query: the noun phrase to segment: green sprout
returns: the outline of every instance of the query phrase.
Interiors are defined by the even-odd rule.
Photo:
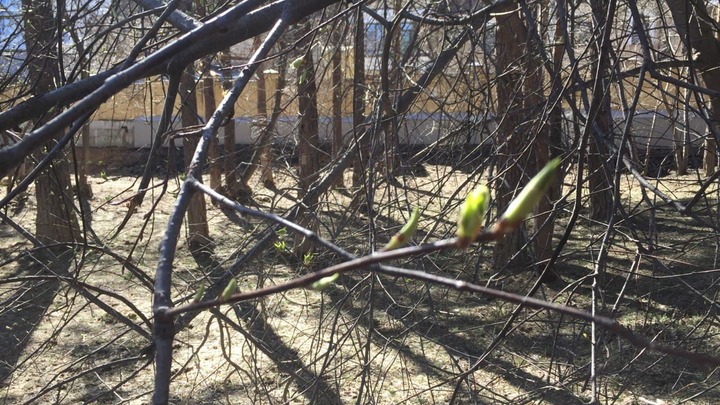
[[[238,288],[236,279],[232,278],[226,287],[221,294],[219,298],[221,302],[225,302],[226,301],[234,294],[237,289]]]
[[[490,192],[487,186],[481,185],[471,192],[467,197],[460,209],[457,235],[461,246],[465,247],[474,241],[483,226],[484,216],[488,208],[490,200]]]
[[[334,273],[334,274],[330,276],[324,277],[316,281],[311,284],[311,288],[318,291],[322,291],[323,290],[336,281],[339,277],[339,273]]]
[[[383,249],[385,251],[393,250],[401,247],[408,243],[408,242],[416,232],[420,215],[418,207],[415,207],[407,223],[403,226],[401,230],[393,236]]]
[[[276,233],[278,239],[273,245],[276,250],[281,253],[286,251],[287,247],[285,241],[283,240],[287,235],[287,229],[283,227],[277,230]]]
[[[278,252],[285,252],[286,250],[286,244],[284,240],[279,240],[281,241],[274,242],[274,244],[273,245]]]
[[[503,233],[507,233],[513,230],[532,213],[534,209],[546,193],[547,189],[556,176],[561,162],[561,158],[555,158],[549,162],[539,173],[534,176],[511,203],[496,225],[497,229]]]
[[[314,258],[314,253],[310,252],[308,252],[303,255],[303,263],[306,267],[309,266]]]

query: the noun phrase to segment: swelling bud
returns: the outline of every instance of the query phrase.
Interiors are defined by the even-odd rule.
[[[316,281],[311,284],[311,288],[317,291],[321,291],[323,290],[336,281],[339,277],[339,273],[335,273],[335,274],[320,279]]]
[[[237,282],[235,278],[232,278],[226,287],[221,294],[220,299],[221,303],[226,301],[234,294],[237,289]]]
[[[201,302],[200,301],[205,292],[205,286],[203,283],[197,291],[194,297],[192,302],[195,303]]]
[[[385,246],[382,250],[387,251],[397,249],[407,244],[414,234],[416,232],[420,215],[419,210],[416,206],[412,213],[410,218],[400,231],[394,235],[391,239]]]
[[[490,193],[489,188],[483,185],[478,187],[474,190],[466,197],[465,201],[461,207],[458,220],[458,229],[457,234],[461,247],[465,247],[475,240],[483,225],[484,216],[489,204],[490,198]]]
[[[533,212],[534,209],[544,196],[549,186],[554,179],[559,169],[560,162],[560,158],[555,158],[549,162],[539,173],[535,175],[511,203],[496,225],[497,229],[503,233],[508,233],[512,231]]]

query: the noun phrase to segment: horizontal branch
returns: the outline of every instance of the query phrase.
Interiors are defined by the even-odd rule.
[[[156,317],[171,319],[180,314],[268,296],[299,288],[306,288],[322,278],[353,271],[373,271],[390,276],[417,280],[437,285],[442,285],[459,291],[476,293],[492,297],[528,308],[548,310],[592,323],[605,329],[628,341],[635,347],[683,358],[702,366],[720,367],[720,357],[704,353],[699,353],[662,345],[637,335],[631,330],[610,317],[595,315],[583,310],[523,295],[511,293],[458,280],[431,274],[423,271],[377,265],[383,262],[440,251],[463,248],[463,243],[457,238],[450,238],[430,243],[393,250],[375,252],[369,255],[354,259],[278,284],[246,292],[237,293],[223,300],[219,298],[200,302],[196,302],[156,312]],[[197,181],[187,183],[197,190],[207,194],[220,203],[241,213],[265,218],[286,225],[290,229],[322,240],[322,244],[329,245],[333,251],[335,245],[317,236],[314,232],[276,216],[249,209],[225,197]],[[479,243],[485,243],[502,238],[506,231],[497,226],[492,226],[479,234],[475,241]]]
[[[370,266],[396,259],[425,254],[433,252],[459,248],[459,242],[456,237],[427,244],[389,251],[376,253],[332,266],[291,280],[287,282],[251,291],[234,294],[224,301],[218,299],[175,307],[165,311],[161,316],[172,317],[185,312],[200,310],[268,296],[299,288],[306,288],[316,281],[337,274],[360,270],[370,270],[390,276],[418,280],[432,284],[445,286],[459,291],[476,293],[492,297],[528,308],[548,310],[592,323],[609,331],[626,340],[636,347],[687,359],[695,364],[703,366],[720,367],[720,358],[706,353],[699,353],[661,345],[638,335],[612,318],[592,314],[583,310],[527,296],[511,293],[458,280],[427,273],[423,271],[389,267]],[[497,239],[499,235],[491,231],[481,233],[479,239],[480,243]]]

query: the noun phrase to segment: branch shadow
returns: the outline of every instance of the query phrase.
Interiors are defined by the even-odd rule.
[[[253,304],[245,302],[232,305],[239,322],[248,326],[250,335],[264,346],[260,350],[274,355],[268,357],[281,373],[297,376],[293,381],[309,402],[327,404],[344,404],[336,390],[332,388],[328,382],[310,370],[296,350],[286,344],[281,335],[276,332],[269,324],[260,310]],[[198,249],[193,252],[193,257],[202,268],[209,269],[214,269],[214,273],[225,273],[216,271],[222,269],[222,265],[215,257],[211,249]],[[240,327],[231,323],[231,327]],[[320,394],[314,398],[315,393]]]
[[[0,333],[0,384],[4,385],[16,369],[22,365],[21,359],[27,346],[30,342],[32,334],[44,317],[47,311],[52,304],[62,284],[57,280],[31,280],[22,282],[20,286],[9,289],[9,294],[2,296],[3,302],[13,304],[0,311],[0,325],[4,325]],[[63,252],[57,253],[57,259],[48,262],[44,265],[27,255],[23,255],[19,260],[18,267],[19,271],[13,276],[23,276],[46,275],[51,272],[58,274],[67,273],[71,262],[68,258],[72,251],[68,249]]]

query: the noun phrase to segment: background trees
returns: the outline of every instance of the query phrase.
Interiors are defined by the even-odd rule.
[[[696,365],[718,351],[716,167],[717,116],[713,50],[717,46],[714,4],[707,2],[540,1],[369,2],[348,4],[330,0],[175,3],[29,0],[4,6],[0,127],[6,145],[0,152],[0,173],[9,188],[2,201],[2,323],[5,401],[112,402],[155,400],[342,403],[555,401],[631,402],[640,398],[716,402],[719,395],[712,371]],[[183,312],[184,304],[215,299],[234,277],[243,294],[286,283],[348,259],[380,250],[416,205],[423,211],[414,245],[453,236],[459,202],[478,184],[490,184],[494,194],[487,225],[497,218],[532,175],[554,156],[563,156],[563,176],[537,207],[535,218],[497,242],[384,263],[420,271],[396,278],[391,267],[366,267],[347,273],[321,293],[297,288],[199,312]],[[81,182],[76,134],[87,120],[117,122],[145,115],[152,136],[143,152],[122,150],[122,171],[90,157],[94,198],[71,190]],[[458,291],[454,279],[495,288],[583,309],[582,315],[553,306],[539,311]],[[583,316],[613,316],[635,333],[666,347],[688,350],[672,358],[648,350],[649,342],[611,333]],[[216,145],[219,129],[242,136],[245,117],[258,117],[258,143]],[[268,159],[258,159],[274,137],[273,181],[267,181]],[[15,169],[27,158],[36,169],[23,179]],[[51,260],[59,245],[71,259]],[[215,243],[201,255],[190,254],[211,240]],[[35,198],[21,196],[34,180]],[[218,191],[243,201],[238,206]]]

